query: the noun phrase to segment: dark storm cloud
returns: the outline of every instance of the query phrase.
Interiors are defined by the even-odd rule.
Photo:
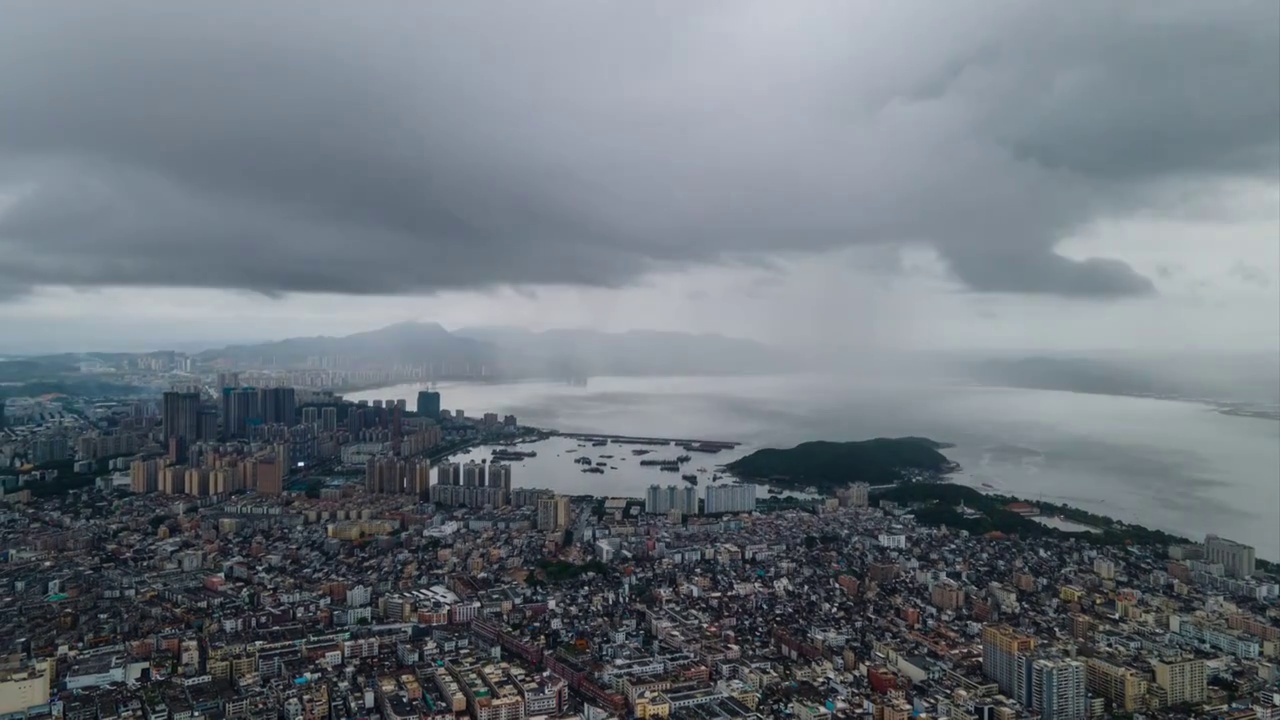
[[[1116,259],[1071,260],[1054,252],[1057,242],[1088,222],[1149,207],[1164,181],[1276,174],[1280,23],[1275,2],[845,3],[295,3],[8,3],[0,22],[0,294],[27,285],[187,285],[285,292],[405,293],[512,283],[620,284],[657,267],[863,244],[935,246],[958,277],[976,290],[1109,297],[1151,292],[1152,283]]]

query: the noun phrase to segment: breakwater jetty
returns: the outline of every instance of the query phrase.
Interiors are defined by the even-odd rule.
[[[576,433],[554,432],[551,434],[564,437],[593,442],[600,441],[606,441],[619,444],[654,445],[689,445],[711,447],[722,449],[733,449],[742,444],[735,441],[708,440],[702,439],[649,437],[626,435],[591,433]]]

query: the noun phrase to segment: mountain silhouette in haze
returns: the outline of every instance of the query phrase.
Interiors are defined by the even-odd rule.
[[[617,333],[570,329],[549,330],[539,332],[507,327],[460,328],[454,335],[490,343],[536,367],[565,368],[582,375],[638,375],[733,374],[778,371],[785,368],[781,353],[769,346],[754,341],[717,335],[639,330]]]
[[[435,322],[402,322],[374,330],[343,336],[298,337],[256,344],[236,345],[200,353],[202,360],[228,359],[242,365],[289,368],[315,366],[330,358],[344,369],[367,369],[429,365],[458,372],[467,367],[474,375],[481,366],[489,376],[520,377],[578,377],[600,375],[741,374],[785,370],[784,356],[773,347],[753,341],[708,334],[648,331],[609,333],[586,330],[551,330],[539,332],[507,327],[476,327],[450,331]]]

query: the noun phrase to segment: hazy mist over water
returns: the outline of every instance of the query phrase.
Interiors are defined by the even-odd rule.
[[[439,384],[444,408],[464,408],[470,416],[487,411],[516,414],[521,423],[569,431],[738,440],[752,447],[787,446],[813,439],[850,440],[882,436],[921,435],[957,444],[948,454],[964,466],[956,481],[1033,499],[1069,504],[1116,518],[1197,538],[1212,532],[1256,545],[1259,556],[1280,560],[1280,422],[1228,416],[1196,403],[1051,391],[894,382],[807,376],[762,377],[592,378],[586,387],[540,382],[504,384]],[[353,399],[407,399],[412,406],[421,385],[403,385],[349,395]]]

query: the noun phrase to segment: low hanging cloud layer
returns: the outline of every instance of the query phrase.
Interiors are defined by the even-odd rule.
[[[416,293],[507,284],[619,285],[659,269],[859,245],[933,246],[957,278],[974,290],[1106,298],[1150,293],[1152,283],[1115,258],[1068,259],[1054,250],[1064,238],[1100,219],[1160,210],[1170,187],[1205,187],[1242,178],[1275,182],[1280,160],[1280,6],[1270,1],[876,3],[751,1],[495,3],[121,2],[8,4],[0,24],[0,297],[37,284],[199,286],[264,292]]]

